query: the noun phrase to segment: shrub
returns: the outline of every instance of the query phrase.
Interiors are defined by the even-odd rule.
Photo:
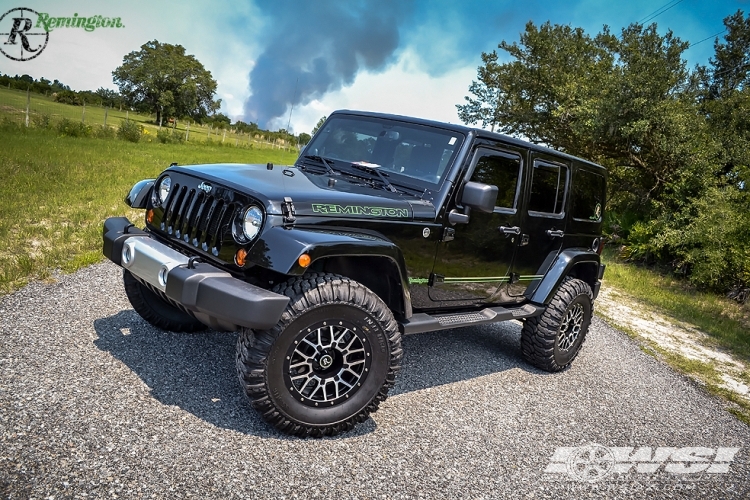
[[[50,119],[51,119],[50,114],[44,113],[42,114],[34,114],[32,117],[32,121],[33,125],[37,128],[50,128],[51,124]]]
[[[116,137],[116,132],[114,128],[108,126],[102,125],[96,125],[93,131],[93,135],[98,138],[103,138],[110,139]]]
[[[157,132],[157,138],[160,142],[165,144],[178,143],[184,143],[184,135],[181,133],[174,133],[171,129],[163,128]]]
[[[117,136],[122,139],[135,143],[139,142],[143,133],[143,126],[131,120],[123,120],[120,125],[117,132]]]
[[[688,207],[690,217],[683,218],[687,223],[683,225],[669,227],[653,241],[676,257],[675,266],[689,271],[689,281],[700,287],[720,292],[735,291],[736,300],[744,301],[748,298],[742,292],[750,287],[750,193],[731,185],[710,189]]]
[[[75,137],[90,137],[92,134],[92,127],[82,122],[66,119],[68,118],[63,118],[57,125],[57,129],[60,134],[64,136]]]

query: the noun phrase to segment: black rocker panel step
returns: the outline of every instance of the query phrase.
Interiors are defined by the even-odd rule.
[[[542,314],[545,308],[531,304],[526,304],[522,306],[509,308],[499,307],[492,307],[472,312],[463,312],[448,314],[431,314],[421,313],[415,314],[409,319],[398,324],[403,334],[411,334],[455,328],[532,317]]]

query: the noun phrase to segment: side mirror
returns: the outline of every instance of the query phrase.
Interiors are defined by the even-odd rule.
[[[474,182],[467,182],[464,187],[461,197],[461,203],[475,210],[486,213],[493,213],[498,194],[498,188],[497,186]]]

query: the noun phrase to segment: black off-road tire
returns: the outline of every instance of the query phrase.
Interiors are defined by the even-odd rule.
[[[578,279],[567,277],[542,315],[525,320],[521,336],[521,348],[524,359],[535,367],[550,372],[558,372],[568,367],[579,352],[589,327],[593,311],[593,294],[588,284]]]
[[[288,296],[290,301],[277,324],[269,330],[259,331],[244,328],[238,337],[236,363],[239,380],[252,405],[265,420],[283,432],[294,435],[318,437],[334,435],[351,429],[368,418],[386,398],[389,390],[393,385],[403,357],[400,332],[391,312],[379,297],[366,287],[343,276],[326,273],[310,273],[276,286],[272,291]],[[306,393],[305,380],[315,378],[313,368],[323,371],[323,351],[332,353],[331,360],[325,360],[329,370],[320,380],[339,380],[351,375],[340,370],[349,366],[349,346],[362,346],[362,352],[355,353],[366,361],[354,361],[353,370],[361,370],[360,378],[351,383],[352,390],[332,381],[327,384],[319,383],[312,393]],[[314,355],[301,359],[299,352],[310,348],[310,339],[319,346],[311,348]],[[330,350],[320,348],[324,343],[319,335],[328,335]],[[329,394],[327,388],[335,388],[335,397],[330,401],[322,399]],[[339,349],[351,339],[344,354]],[[338,396],[339,387],[343,387],[342,396]],[[343,363],[337,367],[330,363]],[[340,340],[333,343],[338,334]],[[295,364],[304,366],[295,369]]]
[[[191,333],[206,330],[208,327],[187,313],[171,305],[134,278],[128,270],[124,270],[123,277],[125,291],[128,298],[135,311],[144,319],[151,324],[162,329],[177,332]]]

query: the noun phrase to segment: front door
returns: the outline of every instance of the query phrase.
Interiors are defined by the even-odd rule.
[[[471,212],[468,224],[447,225],[443,240],[438,247],[433,273],[430,277],[429,297],[435,307],[464,307],[502,301],[498,296],[507,286],[511,278],[510,273],[520,234],[520,214],[518,206],[523,178],[523,160],[520,152],[484,147],[477,149],[472,159],[470,180],[477,182],[498,186],[498,197],[493,213]]]

